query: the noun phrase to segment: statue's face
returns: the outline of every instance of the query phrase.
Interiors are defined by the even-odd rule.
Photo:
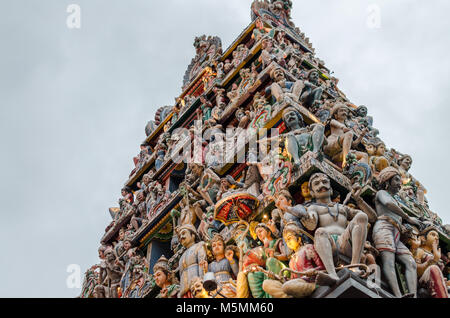
[[[105,256],[103,251],[102,250],[98,250],[98,254],[99,258],[103,260],[104,258],[105,260]]]
[[[407,171],[411,168],[412,162],[412,160],[408,157],[407,157],[403,159],[401,165],[402,168]]]
[[[439,234],[435,231],[433,230],[428,233],[426,237],[426,245],[428,246],[432,246],[434,244],[438,244],[439,242]]]
[[[281,81],[285,79],[284,75],[284,71],[283,70],[279,68],[274,71],[274,80],[277,81]]]
[[[319,79],[319,73],[315,71],[311,73],[309,77],[309,80],[312,82],[317,82]]]
[[[331,192],[332,190],[330,180],[328,177],[324,176],[319,176],[314,179],[311,184],[311,194],[315,199],[330,198],[331,196]]]
[[[129,250],[131,247],[131,243],[129,241],[125,241],[123,244],[123,246],[125,250]]]
[[[291,232],[289,232],[284,235],[284,239],[286,243],[286,244],[291,250],[296,251],[301,245],[301,238]]]
[[[180,234],[180,242],[184,247],[188,247],[189,246],[194,242],[195,242],[195,237],[193,233],[187,229],[183,229]]]
[[[120,229],[119,234],[119,240],[123,240],[123,239],[125,235],[125,231],[122,229]]]
[[[283,119],[286,125],[290,128],[300,125],[298,114],[294,111],[293,110],[288,112],[283,116]]]
[[[212,243],[212,251],[214,256],[217,256],[224,255],[224,244],[221,240],[217,240]]]
[[[259,19],[257,19],[256,22],[256,26],[258,29],[262,29],[264,27],[262,21]]]
[[[365,107],[360,107],[359,109],[358,107],[357,114],[361,117],[366,117],[368,113],[368,109]]]
[[[265,242],[264,241],[268,236],[268,232],[265,228],[261,227],[258,227],[255,232],[256,232],[256,234],[258,238],[261,242]]]
[[[383,156],[385,154],[386,150],[386,149],[385,145],[381,144],[380,144],[377,149],[377,153],[379,156]]]
[[[390,183],[390,188],[392,191],[392,192],[396,193],[400,191],[402,186],[402,181],[401,177],[402,176],[398,175],[398,174],[391,178]]]
[[[370,144],[366,146],[366,150],[369,155],[372,156],[375,154],[376,149],[374,145]]]
[[[221,185],[223,189],[227,189],[231,187],[231,185],[226,179],[222,179],[221,181]]]
[[[306,182],[301,185],[301,192],[303,197],[305,198],[309,198],[311,194],[310,193],[308,182]]]
[[[201,294],[203,290],[203,283],[201,279],[199,278],[193,282],[192,287],[191,285],[191,290],[194,295],[195,296]]]
[[[277,208],[282,209],[282,207],[289,206],[291,206],[291,201],[288,199],[283,195],[279,195],[277,198],[276,203]]]
[[[166,275],[162,270],[159,270],[155,272],[154,275],[155,282],[158,287],[163,288],[163,287],[167,280],[167,276]]]
[[[416,249],[420,247],[421,243],[420,239],[416,236],[418,235],[413,235],[410,239],[409,237],[408,243],[411,247],[411,249]]]
[[[115,257],[112,251],[108,252],[105,255],[106,259],[110,262],[114,261],[115,259]]]
[[[337,112],[336,117],[338,121],[345,121],[348,117],[348,109],[344,107],[340,108]]]

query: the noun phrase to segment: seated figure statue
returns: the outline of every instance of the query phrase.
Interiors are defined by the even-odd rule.
[[[294,163],[297,167],[300,165],[300,159],[306,152],[311,151],[317,154],[321,151],[325,138],[324,131],[325,133],[325,127],[321,124],[316,124],[306,127],[300,112],[293,107],[288,107],[283,112],[283,120],[289,132],[286,137],[287,142],[286,145],[289,155],[291,156]]]
[[[337,252],[351,258],[351,265],[360,264],[363,251],[367,236],[368,217],[366,213],[331,201],[332,189],[329,177],[321,173],[317,173],[311,176],[309,183],[310,192],[315,201],[308,208],[303,218],[310,221],[304,223],[310,231],[315,230],[315,241],[314,246],[322,261],[328,273],[319,273],[318,278],[318,284],[323,285],[332,285],[338,281],[334,260]]]
[[[284,283],[272,279],[264,281],[263,288],[267,293],[276,298],[301,298],[309,296],[313,293],[316,288],[316,284],[315,279],[318,272],[325,269],[323,264],[313,245],[309,244],[304,244],[300,234],[301,230],[295,222],[289,222],[285,227],[283,233],[283,239],[294,252],[290,259],[289,268],[294,271],[302,273],[304,275],[292,274],[290,280]]]
[[[300,80],[293,82],[287,81],[285,75],[284,70],[280,67],[275,67],[271,72],[271,79],[274,81],[270,88],[271,93],[277,102],[283,101],[285,97],[290,97],[293,101],[298,102],[300,101],[300,97],[305,86],[305,84]]]
[[[442,271],[444,268],[444,264],[441,258],[442,254],[441,250],[439,247],[439,234],[433,227],[429,227],[420,233],[421,234],[420,239],[421,245],[417,250],[414,255],[417,265],[417,270],[420,286],[428,290],[433,298],[449,298],[445,279],[444,279]]]
[[[313,69],[308,72],[307,76],[307,80],[303,81],[304,87],[301,94],[300,99],[303,105],[309,109],[313,108],[317,102],[321,99],[324,89],[323,85],[320,84],[319,77],[319,72],[315,69]]]
[[[352,148],[357,147],[362,141],[364,136],[368,131],[367,129],[363,130],[362,134],[355,139],[354,140],[355,135],[353,131],[346,126],[346,121],[349,117],[350,112],[347,106],[341,103],[337,103],[333,108],[331,112],[331,120],[330,124],[331,128],[331,134],[327,139],[327,145],[323,147],[325,154],[329,156],[334,163],[342,163],[343,169],[346,165],[347,156]],[[358,160],[364,163],[368,164],[368,155],[364,152],[354,151],[355,154]]]
[[[285,256],[283,252],[283,245],[281,239],[274,238],[273,234],[269,227],[265,223],[261,223],[256,226],[255,231],[258,239],[261,243],[263,245],[247,251],[243,259],[243,267],[245,272],[250,272],[247,274],[248,286],[251,293],[254,298],[272,298],[272,296],[263,290],[263,282],[269,278],[266,273],[253,269],[258,266],[270,272],[278,274],[281,270],[287,267],[280,261],[285,259]]]

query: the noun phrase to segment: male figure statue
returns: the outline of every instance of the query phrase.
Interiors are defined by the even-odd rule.
[[[277,102],[280,102],[287,96],[291,98],[296,102],[299,102],[300,96],[305,86],[302,80],[298,80],[294,82],[287,81],[285,75],[284,70],[280,67],[275,67],[271,72],[271,76],[273,83],[270,89],[273,96]]]
[[[300,99],[303,105],[309,109],[316,105],[314,104],[321,99],[324,90],[323,86],[319,83],[319,73],[316,69],[312,69],[308,74],[307,80],[304,81],[304,87],[301,94]]]
[[[381,172],[379,176],[380,187],[385,190],[378,191],[375,202],[378,219],[373,229],[373,239],[376,247],[381,255],[383,272],[393,292],[396,297],[402,297],[397,280],[395,268],[395,261],[396,259],[405,266],[405,275],[409,292],[415,297],[417,290],[417,267],[414,259],[410,251],[400,240],[400,234],[404,228],[402,224],[403,219],[415,225],[419,225],[418,221],[409,217],[400,207],[394,197],[400,191],[402,184],[401,176],[397,169],[392,167],[388,167]]]
[[[351,258],[351,265],[360,263],[363,250],[367,235],[368,216],[363,212],[331,201],[332,190],[330,180],[327,175],[321,173],[317,173],[310,177],[309,186],[312,197],[316,200],[308,207],[306,218],[313,222],[305,222],[309,230],[317,229],[315,233],[315,242],[314,246],[322,261],[328,273],[328,274],[319,273],[318,278],[318,284],[323,285],[332,285],[339,279],[336,272],[334,260],[337,252]],[[314,227],[310,226],[315,223]]]
[[[179,261],[180,285],[180,290],[178,294],[178,298],[191,298],[188,294],[189,290],[194,278],[203,278],[204,274],[203,270],[199,264],[208,259],[207,258],[204,242],[201,242],[194,226],[190,224],[185,224],[178,228],[177,232],[179,237],[180,242],[186,249]]]
[[[321,124],[310,125],[311,131],[307,128],[299,111],[292,107],[288,107],[283,112],[283,120],[289,132],[286,137],[286,147],[296,167],[300,164],[300,159],[306,152],[311,151],[316,154],[320,152],[325,139],[325,127]]]
[[[363,130],[362,134],[354,141],[354,132],[345,125],[350,115],[350,109],[344,104],[338,103],[331,109],[331,120],[330,124],[331,128],[331,134],[327,140],[327,145],[323,147],[325,154],[329,156],[334,163],[342,162],[342,169],[346,166],[347,155],[348,155],[352,147],[358,146],[362,141],[365,135],[368,131],[368,129]],[[359,161],[368,164],[369,157],[368,157],[367,153],[355,151],[354,153]]]

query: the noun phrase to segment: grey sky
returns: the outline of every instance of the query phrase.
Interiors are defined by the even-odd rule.
[[[66,288],[66,269],[69,264],[79,264],[83,271],[96,262],[99,241],[110,218],[106,209],[116,204],[121,188],[133,166],[132,159],[139,151],[139,144],[144,138],[144,127],[159,106],[170,105],[179,94],[184,73],[194,54],[193,37],[204,34],[221,36],[225,49],[250,22],[250,0],[213,1],[209,0],[166,1],[134,0],[121,1],[103,0],[0,0],[0,135],[3,154],[0,161],[2,207],[1,211],[3,251],[0,264],[0,297],[75,297],[80,291]],[[432,209],[450,224],[450,213],[446,206],[448,142],[446,138],[449,114],[450,38],[449,1],[391,0],[327,0],[303,1],[295,0],[292,19],[311,39],[320,57],[341,81],[340,88],[357,104],[366,104],[387,145],[414,157],[412,173],[427,187]],[[66,26],[66,7],[72,3],[80,4],[82,11],[82,29],[70,31]],[[377,3],[381,9],[381,29],[369,29],[366,24],[368,4]]]

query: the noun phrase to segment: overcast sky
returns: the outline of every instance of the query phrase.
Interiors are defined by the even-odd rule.
[[[225,50],[250,22],[250,0],[163,0],[116,0],[0,0],[0,133],[2,152],[0,160],[0,194],[2,199],[0,236],[3,250],[0,259],[0,297],[75,297],[81,290],[66,288],[67,265],[79,264],[83,272],[97,261],[97,247],[109,221],[108,208],[116,205],[123,185],[133,167],[132,159],[139,151],[140,142],[145,139],[144,127],[160,106],[173,104],[174,98],[180,94],[183,75],[194,54],[193,37],[204,34],[221,36]],[[449,0],[325,0],[303,1],[295,0],[292,14],[294,21],[311,39],[319,56],[341,81],[340,87],[354,103],[367,105],[387,145],[414,157],[412,174],[427,187],[432,209],[450,224],[450,214],[446,200],[449,176],[448,126],[450,95],[449,89],[450,5]],[[81,6],[81,29],[68,29],[66,7],[73,2]],[[374,29],[367,26],[369,4],[377,4],[381,10],[381,27]]]

